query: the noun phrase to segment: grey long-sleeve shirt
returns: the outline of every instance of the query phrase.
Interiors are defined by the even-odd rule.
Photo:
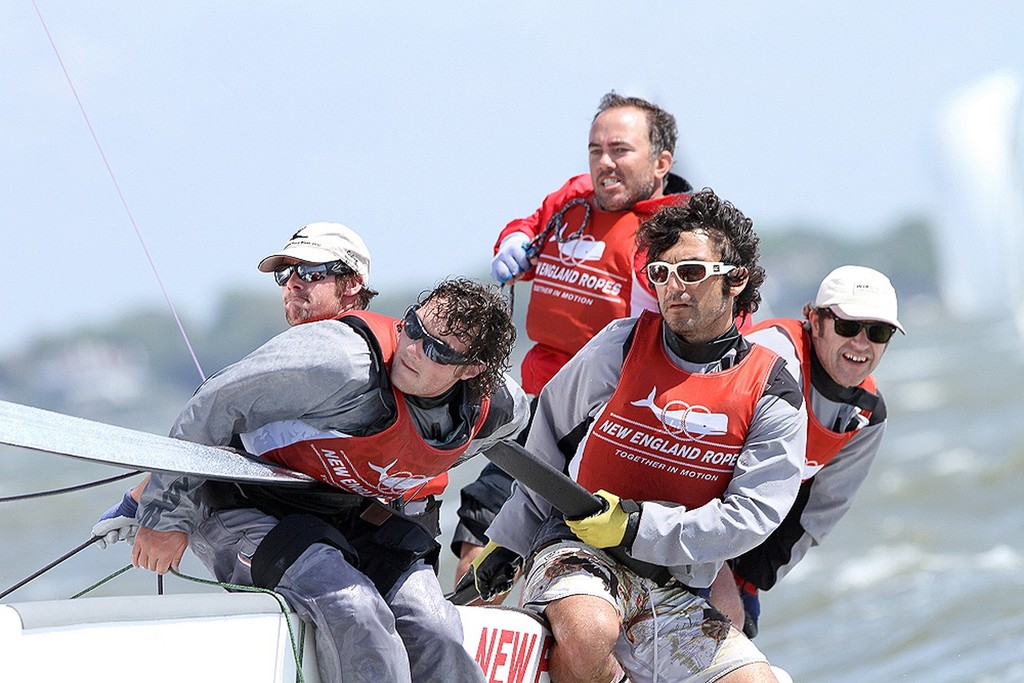
[[[235,436],[281,420],[300,419],[316,429],[335,430],[354,435],[376,433],[389,416],[389,409],[380,396],[379,367],[365,339],[348,324],[334,320],[291,327],[239,361],[208,379],[188,402],[171,429],[171,437],[212,445],[229,445]],[[200,520],[198,490],[204,480],[198,477],[155,473],[140,500],[139,518],[141,525],[161,531],[178,530],[191,534]],[[478,454],[497,441],[514,436],[524,427],[529,417],[528,399],[516,382],[506,375],[504,384],[494,393],[487,425],[470,444],[462,459]],[[464,425],[453,416],[452,401],[460,401],[461,392],[456,392],[452,400],[435,405],[404,397],[420,434],[435,446],[446,443]]]
[[[722,497],[694,509],[664,503],[642,502],[638,533],[630,551],[634,558],[664,566],[684,584],[695,587],[708,587],[725,561],[754,547],[782,522],[798,491],[806,437],[806,414],[793,377],[783,368],[757,403],[755,413],[732,479]],[[558,469],[567,469],[566,455],[559,449],[559,441],[593,419],[613,395],[623,366],[623,347],[637,319],[614,320],[587,344],[543,389],[526,447]],[[551,506],[532,491],[516,484],[512,495],[487,531],[490,539],[524,556],[529,554],[536,529],[552,514]],[[671,359],[685,371],[711,374],[722,369],[723,359],[705,363],[690,363],[675,354],[663,339],[662,344]],[[592,421],[572,457],[578,459],[593,425]]]
[[[880,447],[886,425],[886,412],[884,402],[879,395],[878,403],[873,411],[870,423],[856,430],[855,434],[826,465],[816,472],[806,471],[802,494],[781,528],[773,536],[771,542],[750,552],[740,560],[738,567],[744,577],[763,588],[769,588],[790,571],[806,554],[810,548],[821,543],[850,508],[857,492],[867,476]],[[858,407],[839,400],[830,399],[812,383],[809,410],[821,424],[831,428],[838,425],[840,431],[845,430]],[[790,367],[797,369],[796,378],[802,392],[809,378],[803,376],[793,343],[788,336],[777,327],[768,327],[748,335],[749,340],[767,347],[779,354]],[[815,459],[815,453],[808,453],[808,458]],[[836,386],[832,393],[837,393],[841,388]]]

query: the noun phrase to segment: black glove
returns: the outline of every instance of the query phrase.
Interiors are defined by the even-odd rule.
[[[475,558],[469,570],[459,582],[456,588],[456,592],[474,584],[479,594],[483,600],[488,601],[511,590],[514,584],[517,572],[522,565],[523,558],[514,552],[491,541],[485,546],[483,551]]]

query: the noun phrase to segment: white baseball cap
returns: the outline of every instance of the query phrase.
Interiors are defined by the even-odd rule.
[[[355,271],[366,285],[370,270],[370,254],[366,245],[356,232],[343,224],[330,222],[314,222],[304,226],[291,237],[283,249],[261,260],[257,268],[263,272],[272,272],[280,266],[288,262],[295,261],[317,264],[340,260]]]
[[[813,305],[817,308],[830,308],[842,318],[853,320],[867,320],[884,322],[894,326],[903,333],[906,332],[897,317],[897,299],[895,290],[890,281],[885,275],[871,268],[853,265],[846,265],[835,269],[825,277],[820,286]]]

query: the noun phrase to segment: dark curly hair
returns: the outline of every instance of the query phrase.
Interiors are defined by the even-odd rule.
[[[652,159],[657,158],[664,150],[674,155],[677,139],[677,125],[674,116],[656,105],[641,98],[624,96],[612,91],[602,97],[593,120],[608,109],[624,107],[635,107],[644,112],[647,120]]]
[[[421,306],[433,300],[439,328],[434,331],[440,335],[453,335],[467,345],[466,355],[475,363],[480,363],[485,366],[483,371],[466,382],[474,399],[489,395],[502,383],[503,373],[510,367],[510,356],[516,337],[516,331],[510,315],[508,302],[497,287],[488,286],[466,278],[459,277],[444,280],[431,291],[421,293],[418,302]]]
[[[676,244],[681,233],[704,229],[708,233],[712,245],[720,252],[723,263],[739,266],[723,277],[722,287],[724,292],[747,277],[747,285],[735,299],[733,315],[752,314],[758,309],[761,299],[759,289],[766,277],[764,269],[758,265],[760,239],[753,230],[752,221],[729,202],[721,199],[709,188],[705,188],[691,196],[686,204],[665,206],[641,225],[637,234],[639,248],[647,251],[646,263],[660,260],[662,254]]]

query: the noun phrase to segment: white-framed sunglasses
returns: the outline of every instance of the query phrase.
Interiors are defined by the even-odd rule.
[[[682,261],[675,263],[669,263],[662,261],[654,261],[646,265],[648,278],[654,285],[663,285],[668,282],[670,275],[673,271],[680,282],[690,285],[698,284],[713,276],[725,274],[738,267],[720,262],[690,261]]]

